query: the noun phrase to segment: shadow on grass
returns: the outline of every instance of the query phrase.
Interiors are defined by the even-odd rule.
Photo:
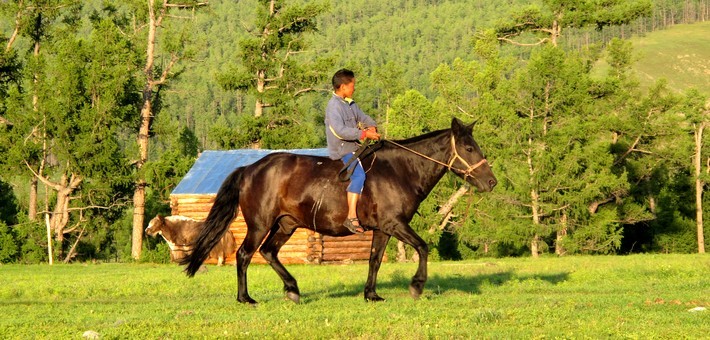
[[[509,270],[496,273],[483,274],[477,273],[462,273],[447,275],[434,274],[429,277],[425,285],[425,294],[429,292],[439,296],[452,291],[456,291],[471,294],[481,294],[481,288],[485,286],[500,286],[512,281],[522,282],[527,281],[542,281],[554,285],[566,281],[569,276],[569,272],[563,272],[552,274],[516,275],[514,271]],[[385,290],[396,290],[400,289],[408,294],[408,289],[413,273],[398,270],[388,275],[380,275],[377,286],[378,293]],[[305,292],[307,296],[314,297],[318,296],[331,298],[355,296],[363,294],[363,284],[335,288],[309,292]]]

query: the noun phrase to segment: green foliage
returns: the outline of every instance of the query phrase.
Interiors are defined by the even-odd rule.
[[[0,263],[6,263],[15,261],[19,252],[19,247],[13,230],[9,225],[17,224],[17,218],[18,212],[17,201],[11,186],[0,178]]]
[[[568,237],[564,237],[560,245],[567,251],[571,253],[594,254],[613,254],[621,247],[622,229],[618,222],[618,212],[614,209],[603,208],[585,220],[583,226],[575,229],[573,233]]]
[[[28,263],[46,260],[45,226],[18,220],[25,213],[30,167],[52,181],[74,174],[85,179],[72,195],[70,223],[81,227],[66,236],[64,247],[76,241],[83,230],[76,259],[130,260],[130,195],[136,175],[148,177],[147,214],[169,213],[168,195],[203,148],[299,148],[323,146],[323,108],[329,96],[328,76],[341,67],[353,68],[358,76],[357,103],[378,121],[387,138],[403,138],[446,127],[452,116],[477,122],[474,135],[488,157],[501,184],[487,196],[469,192],[455,205],[450,223],[440,230],[439,208],[463,182],[448,175],[422,205],[411,225],[429,242],[434,260],[525,254],[531,237],[539,234],[550,249],[562,246],[569,253],[608,253],[634,251],[692,251],[694,209],[689,164],[693,127],[706,120],[703,66],[707,24],[703,23],[649,35],[632,43],[611,37],[625,35],[624,30],[695,15],[697,2],[654,1],[658,16],[632,21],[649,14],[649,1],[560,1],[524,2],[392,1],[355,0],[345,3],[278,1],[272,13],[268,1],[215,2],[185,21],[173,16],[162,24],[169,34],[159,35],[155,75],[165,69],[171,55],[198,62],[172,69],[169,80],[156,95],[149,164],[137,173],[130,167],[138,155],[134,144],[146,33],[133,23],[144,21],[149,13],[144,1],[41,1],[8,1],[0,4],[0,41],[4,46],[20,12],[18,41],[0,56],[0,161],[4,173],[13,174],[12,186],[0,184],[0,217],[20,251],[11,260]],[[531,39],[556,21],[561,27],[558,49],[499,45],[500,33]],[[531,225],[531,192],[534,188],[539,195],[540,225]],[[148,240],[145,251],[162,253],[161,243]],[[698,90],[676,93],[685,83],[693,83]],[[251,109],[265,103],[263,115],[255,118]],[[45,198],[40,187],[40,199],[55,203],[53,191]],[[595,59],[603,54],[608,65],[600,68]],[[667,81],[654,81],[665,69]],[[637,78],[636,69],[654,79]],[[692,49],[697,56],[675,53]],[[667,45],[672,52],[655,49]]]
[[[16,84],[19,80],[21,76],[20,70],[21,66],[14,50],[0,52],[0,117],[4,116],[6,108],[5,101],[7,97],[9,88],[12,84]],[[8,123],[0,120],[0,129],[4,129],[7,128]],[[4,42],[2,38],[0,38],[0,42]]]
[[[8,263],[14,261],[18,253],[18,246],[15,240],[15,237],[12,231],[7,225],[4,221],[0,221],[0,263]]]
[[[18,206],[17,205],[18,203],[11,186],[0,178],[0,221],[11,225],[17,223]]]
[[[650,16],[652,8],[651,0],[612,0],[603,2],[584,0],[544,0],[541,5],[535,4],[520,8],[513,8],[510,14],[502,18],[495,26],[495,30],[500,39],[506,41],[512,41],[511,37],[517,37],[524,33],[530,33],[548,41],[556,41],[557,36],[563,29],[591,26],[601,29],[608,26],[616,26],[628,24],[638,18]]]
[[[152,242],[144,242],[144,248],[141,254],[140,263],[160,263],[165,264],[170,263],[170,249],[167,243],[163,242],[157,242],[153,248],[146,244],[150,243]]]
[[[393,101],[391,110],[388,113],[388,118],[386,123],[383,127],[387,138],[394,139],[403,139],[419,135],[439,129],[447,123],[445,116],[439,115],[429,101],[421,94],[415,90],[408,90]]]
[[[47,261],[47,243],[46,228],[43,223],[29,222],[24,218],[19,221],[20,222],[12,227],[12,230],[15,236],[16,244],[20,247],[19,252],[16,258],[18,263],[27,264],[35,264]]]

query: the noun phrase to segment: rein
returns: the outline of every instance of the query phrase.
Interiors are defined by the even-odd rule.
[[[472,174],[473,171],[487,162],[488,161],[484,158],[480,161],[472,165],[469,164],[464,158],[460,156],[456,149],[454,136],[451,134],[451,146],[453,154],[451,159],[448,164],[432,158],[426,155],[404,146],[396,142],[387,140],[387,142],[417,155],[421,157],[446,167],[450,170],[462,173],[466,177],[474,177]],[[453,164],[457,159],[461,161],[467,168],[465,169],[466,170],[454,167]]]
[[[338,179],[343,182],[348,181],[355,169],[355,167],[351,167],[351,164],[374,153],[377,149],[371,146],[378,143],[371,144],[367,143],[362,143],[358,149],[354,153],[354,154],[350,159],[341,169],[338,174]],[[374,165],[374,159],[373,162]]]

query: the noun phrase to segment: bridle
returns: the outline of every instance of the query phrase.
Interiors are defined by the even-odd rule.
[[[448,164],[432,158],[428,156],[395,142],[389,140],[385,141],[394,145],[417,155],[421,157],[446,167],[450,170],[461,173],[464,177],[464,180],[467,177],[474,177],[472,172],[479,167],[487,163],[487,160],[484,158],[475,164],[471,165],[457,152],[454,135],[452,133],[450,140],[451,141],[452,157],[448,163]],[[456,160],[460,160],[466,168],[465,170],[452,166]]]

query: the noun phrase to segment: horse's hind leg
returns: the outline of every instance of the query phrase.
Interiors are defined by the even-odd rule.
[[[428,248],[426,242],[413,231],[406,223],[395,229],[393,235],[398,239],[414,248],[419,253],[419,264],[416,272],[409,287],[410,293],[414,299],[418,299],[422,293],[424,285],[427,279],[427,270]]]
[[[384,301],[384,299],[377,295],[376,290],[377,275],[382,261],[386,246],[390,238],[391,237],[379,230],[374,230],[373,235],[371,251],[369,262],[369,270],[367,282],[365,286],[364,295],[366,301]]]
[[[238,251],[236,256],[237,260],[236,266],[238,286],[238,295],[237,300],[242,303],[256,304],[256,301],[249,296],[247,282],[247,269],[254,254],[257,250],[269,229],[248,227],[245,238]],[[247,223],[249,227],[250,223]]]
[[[271,266],[276,272],[282,280],[284,284],[284,290],[287,297],[295,303],[299,303],[300,299],[300,292],[295,279],[285,268],[278,258],[278,253],[283,245],[286,243],[293,233],[294,229],[290,229],[290,233],[285,231],[277,225],[269,235],[260,249],[260,252],[262,256]]]

